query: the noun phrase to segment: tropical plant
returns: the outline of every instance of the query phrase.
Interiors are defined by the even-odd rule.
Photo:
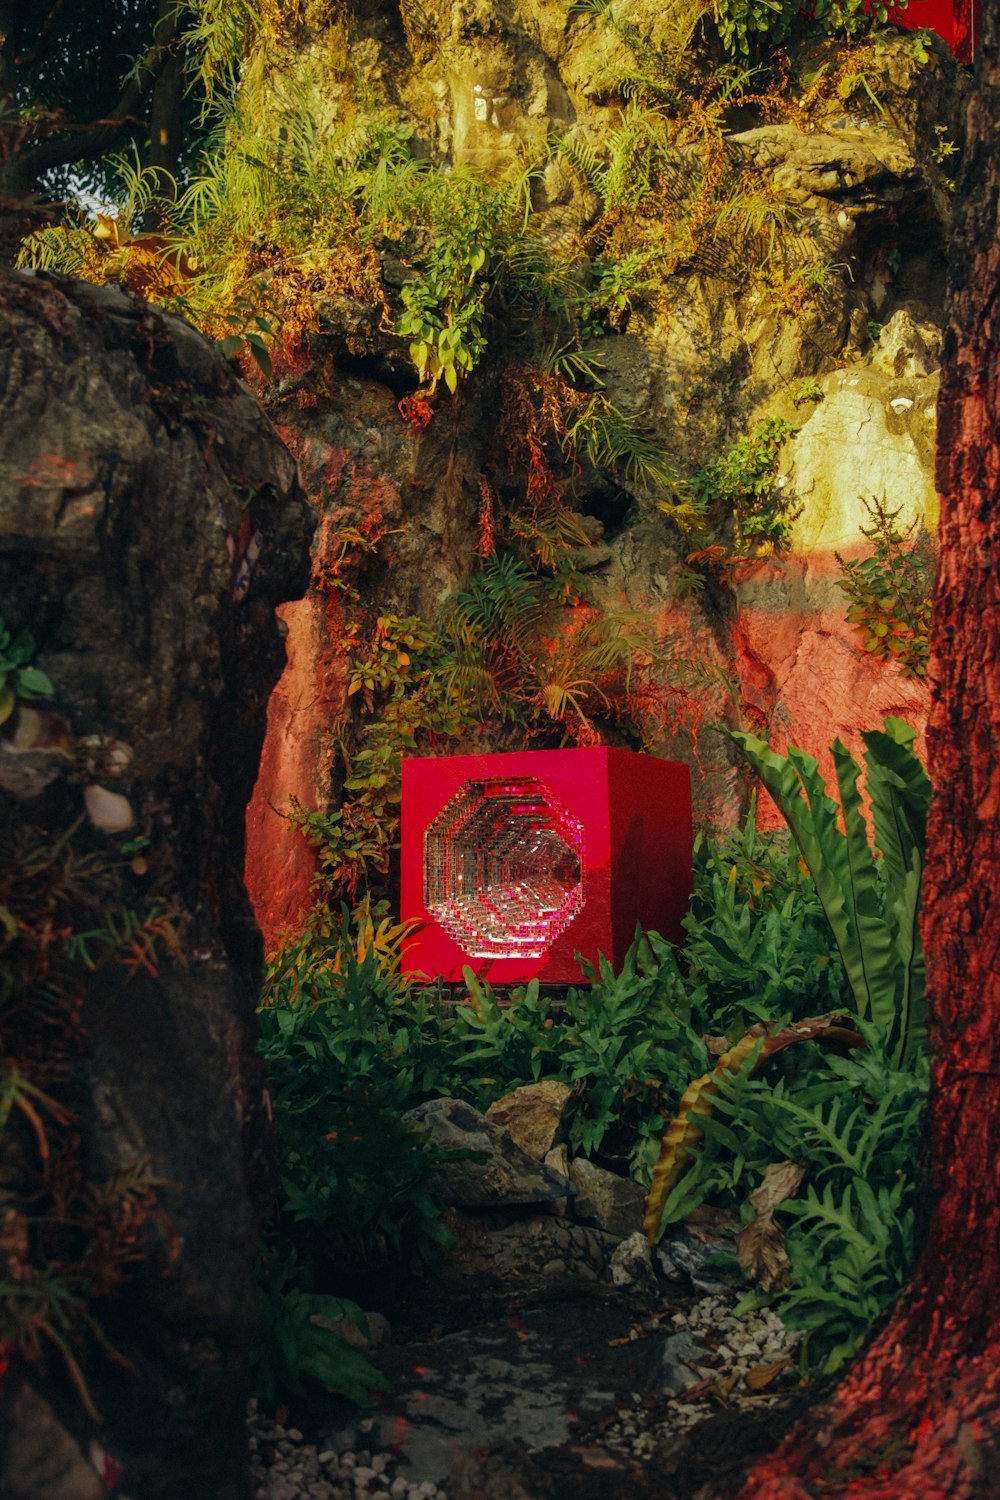
[[[835,554],[843,572],[838,584],[850,601],[846,619],[860,632],[864,651],[895,663],[904,676],[925,677],[928,668],[932,594],[936,558],[933,543],[927,532],[915,523],[902,533],[896,523],[901,509],[890,510],[884,498],[864,502],[871,518],[871,525],[861,527],[862,534],[875,546],[869,557],[845,561],[839,553]]]
[[[816,761],[795,746],[783,758],[752,734],[731,733],[784,815],[813,877],[849,981],[857,1015],[875,1022],[893,1059],[908,1063],[927,1037],[923,954],[918,922],[930,780],[913,750],[915,732],[898,719],[888,718],[883,730],[863,733],[874,846],[870,840],[857,784],[861,768],[838,739],[832,748],[841,806],[828,795]]]
[[[22,629],[15,637],[0,618],[0,726],[11,717],[19,701],[26,702],[49,696],[53,693],[53,686],[46,673],[31,664],[35,651],[35,641],[29,631]]]
[[[780,417],[769,417],[758,422],[750,433],[734,442],[716,459],[696,472],[691,482],[695,501],[702,512],[728,527],[731,537],[730,551],[733,559],[781,550],[790,543],[792,526],[801,509],[792,493],[784,494],[777,473],[779,456],[786,441],[798,431],[798,425]]]
[[[862,1036],[845,1025],[845,1018],[831,1013],[789,1025],[755,1026],[720,1056],[713,1069],[690,1084],[684,1092],[678,1112],[661,1140],[659,1160],[653,1170],[643,1224],[648,1238],[654,1242],[662,1236],[664,1228],[704,1200],[704,1181],[699,1172],[684,1175],[698,1153],[708,1121],[712,1119],[713,1103],[728,1076],[750,1077],[769,1059],[795,1042],[831,1039],[849,1047],[865,1046]],[[731,1143],[739,1156],[735,1135]]]
[[[369,1330],[363,1310],[347,1299],[301,1289],[294,1244],[275,1239],[263,1245],[258,1280],[258,1318],[253,1357],[254,1393],[263,1404],[274,1407],[282,1397],[306,1395],[310,1382],[331,1393],[342,1395],[360,1406],[372,1405],[378,1392],[391,1390],[388,1380],[338,1330],[346,1321],[354,1324],[363,1335]]]
[[[877,1027],[854,1020],[846,1030],[835,1021],[822,1031],[835,1043],[838,1029],[853,1040],[850,1056],[816,1048],[806,1037],[759,1075],[768,1038],[750,1035],[689,1089],[662,1143],[660,1177],[648,1202],[647,1228],[654,1239],[707,1203],[738,1210],[744,1227],[736,1240],[740,1263],[757,1283],[743,1298],[743,1309],[773,1303],[789,1326],[803,1330],[802,1371],[833,1370],[858,1349],[876,1317],[899,1295],[907,1281],[915,1250],[913,1198],[929,1081],[926,1053],[903,1069],[887,1058]],[[785,1223],[757,1214],[751,1200],[769,1172],[789,1169],[795,1164],[787,1197],[776,1206]]]

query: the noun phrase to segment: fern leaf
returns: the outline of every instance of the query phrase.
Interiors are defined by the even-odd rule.
[[[832,748],[846,832],[839,845],[845,856],[842,879],[845,902],[856,940],[856,962],[864,983],[865,1009],[859,1013],[869,1016],[884,1035],[889,1036],[896,1018],[899,967],[895,960],[892,936],[882,913],[879,880],[857,784],[861,769],[838,738]]]
[[[862,735],[866,748],[867,786],[871,804],[875,845],[882,851],[882,868],[885,878],[885,915],[901,972],[898,997],[899,1025],[903,1061],[907,1061],[927,1037],[924,960],[919,928],[920,890],[926,840],[926,823],[931,791],[930,779],[912,748],[916,733],[899,719],[886,718],[884,732],[874,731]]]

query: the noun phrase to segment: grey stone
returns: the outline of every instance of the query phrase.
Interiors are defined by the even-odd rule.
[[[657,1284],[653,1261],[652,1248],[645,1234],[640,1230],[631,1234],[618,1245],[612,1255],[610,1265],[611,1280],[616,1285],[630,1288],[638,1292],[649,1293],[656,1291]]]
[[[508,1131],[462,1101],[444,1097],[424,1104],[408,1112],[405,1119],[426,1129],[436,1145],[449,1150],[474,1153],[478,1159],[457,1160],[444,1164],[437,1173],[435,1190],[442,1203],[461,1208],[481,1208],[546,1202],[565,1196],[571,1188],[565,1179],[530,1156],[515,1143]]]
[[[697,1363],[705,1357],[705,1346],[688,1332],[681,1332],[668,1336],[661,1349],[662,1377],[665,1390],[677,1393],[682,1392],[701,1378]]]
[[[570,1162],[570,1180],[578,1194],[573,1206],[574,1217],[583,1223],[590,1224],[622,1239],[641,1229],[646,1195],[639,1184],[598,1167],[583,1157]]]

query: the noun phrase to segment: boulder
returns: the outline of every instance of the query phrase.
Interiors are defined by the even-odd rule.
[[[539,1212],[503,1222],[503,1215],[475,1214],[449,1208],[445,1219],[454,1237],[454,1245],[442,1256],[437,1270],[447,1283],[467,1287],[481,1285],[503,1289],[511,1283],[548,1282],[564,1287],[573,1282],[591,1285],[607,1278],[611,1258],[618,1245],[615,1237],[597,1229]]]
[[[544,1158],[545,1165],[568,1180],[569,1176],[569,1158],[568,1147],[565,1143],[561,1143],[547,1152]],[[570,1211],[568,1198],[554,1200],[548,1206],[548,1213],[558,1217],[567,1217]]]
[[[515,1089],[490,1105],[486,1112],[487,1118],[509,1131],[516,1144],[537,1160],[543,1161],[559,1140],[572,1092],[568,1086],[555,1080],[547,1079]]]
[[[652,1247],[644,1233],[639,1229],[620,1242],[612,1254],[610,1264],[610,1273],[613,1284],[643,1294],[654,1293],[657,1289],[657,1281],[653,1261]]]
[[[463,1101],[442,1097],[414,1108],[403,1118],[426,1129],[435,1145],[450,1151],[467,1153],[466,1159],[447,1162],[436,1175],[436,1191],[441,1203],[462,1208],[493,1208],[541,1203],[567,1196],[572,1190],[567,1180],[538,1161],[517,1145],[507,1130]]]
[[[640,1185],[595,1165],[585,1158],[576,1158],[570,1164],[570,1180],[577,1193],[573,1206],[574,1217],[581,1222],[595,1226],[622,1239],[641,1229],[644,1210],[645,1194]]]
[[[0,596],[6,626],[35,638],[34,664],[51,679],[59,736],[39,724],[34,774],[6,776],[0,784],[0,823],[29,825],[52,843],[69,834],[101,876],[109,908],[145,914],[154,905],[168,914],[178,944],[147,965],[111,959],[75,977],[70,1105],[80,1140],[60,1170],[82,1170],[96,1195],[146,1163],[157,1201],[120,1231],[136,1245],[122,1288],[92,1310],[121,1363],[101,1357],[82,1335],[77,1346],[100,1420],[86,1414],[52,1349],[29,1369],[13,1361],[0,1420],[0,1490],[12,1500],[51,1500],[53,1481],[11,1467],[24,1448],[23,1413],[44,1402],[81,1452],[105,1454],[107,1471],[123,1467],[122,1492],[158,1500],[189,1494],[248,1500],[250,1485],[245,1419],[255,1318],[255,1258],[259,1221],[269,1206],[273,1172],[266,1080],[256,1049],[255,1011],[263,948],[242,881],[244,810],[257,772],[266,704],[285,659],[274,607],[306,586],[312,519],[291,458],[248,389],[199,333],[118,289],[25,274],[0,275],[0,372],[6,399],[0,454]],[[8,1130],[0,1143],[0,1184],[13,1214],[37,1192]]]

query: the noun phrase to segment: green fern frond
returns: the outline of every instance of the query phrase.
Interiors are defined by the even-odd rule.
[[[562,440],[563,450],[568,454],[583,450],[593,465],[621,472],[629,483],[669,487],[675,482],[672,466],[662,449],[641,429],[638,419],[627,414],[601,395],[597,393],[567,430]]]

